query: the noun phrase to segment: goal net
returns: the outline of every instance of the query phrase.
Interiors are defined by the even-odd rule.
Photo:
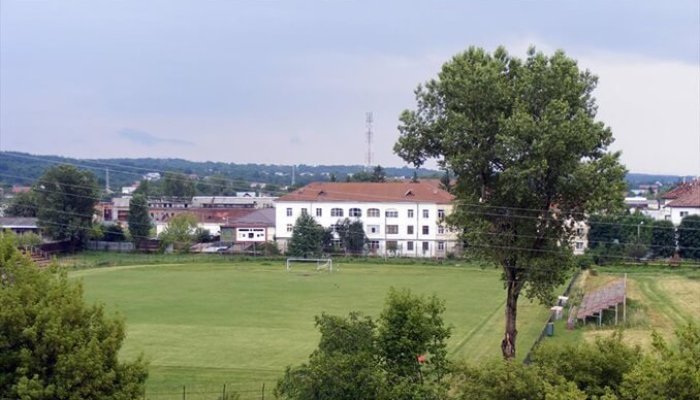
[[[286,271],[291,271],[293,266],[303,264],[309,265],[310,264],[314,266],[317,271],[326,271],[333,272],[333,264],[332,259],[328,258],[287,258],[286,263]]]

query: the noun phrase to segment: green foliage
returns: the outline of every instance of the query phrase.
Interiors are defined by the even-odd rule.
[[[41,237],[37,234],[32,232],[27,232],[15,236],[15,241],[18,247],[27,251],[33,251],[37,247],[41,245],[42,241]]]
[[[117,224],[111,224],[102,226],[103,235],[102,240],[109,242],[120,242],[125,241],[126,238],[124,230],[121,225]]]
[[[597,214],[591,215],[588,222],[590,227],[588,234],[589,246],[590,250],[588,254],[595,260],[596,264],[601,265],[618,262],[627,259],[639,259],[647,255],[650,249],[654,249],[652,242],[655,221],[649,217],[637,212],[631,214],[627,213],[619,213]]]
[[[682,257],[691,259],[700,260],[700,215],[690,215],[683,218],[678,228],[678,238],[679,252]]]
[[[164,196],[182,198],[191,198],[196,194],[194,181],[184,174],[168,172],[166,173],[163,179],[162,190]]]
[[[288,250],[289,255],[301,257],[313,257],[320,256],[322,252],[322,245],[324,234],[324,230],[322,226],[315,221],[315,219],[306,213],[302,213],[297,219],[294,226],[293,231]]]
[[[182,253],[188,253],[195,237],[194,236],[198,223],[198,218],[193,214],[187,213],[183,213],[175,216],[169,221],[167,226],[158,238],[161,240],[161,246],[165,248],[172,245],[175,251]]]
[[[435,298],[414,297],[407,291],[399,292],[392,290],[377,325],[368,317],[353,312],[346,318],[323,314],[315,320],[321,334],[319,346],[311,355],[308,362],[296,367],[288,367],[283,378],[278,383],[274,394],[283,399],[308,400],[327,399],[392,399],[438,399],[446,397],[446,387],[439,382],[447,371],[444,347],[450,330],[443,326],[441,314],[444,310],[444,304]],[[425,365],[420,365],[418,355],[425,355],[428,360]],[[389,349],[395,349],[402,353],[389,353]],[[400,367],[397,362],[407,363]]]
[[[5,211],[6,216],[25,217],[37,217],[37,202],[35,193],[33,190],[28,192],[15,194]]]
[[[678,340],[677,346],[669,346],[658,333],[653,333],[653,353],[644,356],[642,360],[626,375],[621,390],[623,399],[636,400],[645,400],[668,399],[688,400],[700,398],[700,328],[695,325],[688,325],[676,332]]]
[[[632,370],[641,358],[641,350],[637,347],[629,347],[624,343],[622,332],[619,331],[609,338],[598,338],[594,344],[554,346],[545,345],[540,347],[533,353],[532,360],[534,364],[543,368],[553,368],[553,372],[574,384],[591,398],[609,393],[619,395],[619,389],[625,374]]]
[[[10,235],[0,234],[0,330],[0,392],[3,398],[48,400],[63,399],[135,399],[142,395],[147,373],[146,365],[141,359],[126,363],[119,362],[118,353],[124,339],[124,324],[122,320],[106,317],[102,306],[88,306],[84,303],[82,287],[67,278],[65,274],[53,275],[47,271],[41,271],[14,249]]]
[[[142,194],[135,194],[131,199],[129,203],[128,226],[133,241],[137,244],[149,238],[150,236],[150,231],[153,225],[150,218],[148,205],[146,197]]]
[[[33,189],[36,193],[38,223],[46,234],[56,240],[68,240],[75,246],[82,246],[87,239],[90,231],[95,206],[98,200],[98,191],[95,177],[90,171],[84,171],[68,165],[59,165],[48,169],[42,177],[38,180]]]
[[[507,326],[502,349],[507,358],[515,355],[515,319],[518,299],[521,291],[544,302],[551,300],[553,288],[563,283],[571,263],[570,248],[558,244],[569,241],[575,232],[571,221],[583,220],[585,214],[598,209],[616,209],[622,205],[625,169],[619,164],[619,154],[606,151],[613,139],[611,130],[595,120],[596,106],[592,93],[597,81],[595,76],[578,68],[577,62],[558,50],[550,57],[531,49],[524,60],[513,57],[500,47],[492,55],[473,46],[444,64],[437,78],[416,89],[417,110],[405,110],[400,117],[400,137],[393,150],[405,160],[419,167],[429,158],[437,159],[440,167],[453,171],[458,181],[454,190],[458,203],[448,222],[462,229],[472,250],[501,265],[508,285]]]
[[[134,196],[138,195],[142,195],[146,198],[150,197],[154,197],[162,195],[161,186],[157,181],[142,180],[137,187],[134,192]]]
[[[208,243],[214,240],[209,230],[202,228],[196,228],[193,234],[194,240],[197,243]]]
[[[342,247],[345,252],[349,254],[362,254],[367,240],[362,221],[358,220],[351,221],[348,217],[343,220],[339,220],[336,224],[336,230]]]
[[[676,234],[674,225],[671,221],[662,220],[658,221],[654,221],[652,227],[651,249],[654,257],[661,258],[670,257],[675,254],[676,244]]]

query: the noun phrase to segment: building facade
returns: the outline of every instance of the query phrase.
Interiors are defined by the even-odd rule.
[[[281,250],[285,252],[292,235],[293,228],[297,218],[304,213],[311,215],[323,228],[334,227],[347,217],[351,222],[358,220],[362,222],[367,239],[366,252],[371,255],[383,256],[426,257],[440,258],[459,251],[459,243],[457,233],[449,229],[445,222],[445,217],[450,214],[454,197],[440,188],[436,181],[423,181],[421,182],[387,182],[377,183],[355,182],[346,183],[330,182],[319,182],[310,184],[278,199],[275,203],[276,239]]]

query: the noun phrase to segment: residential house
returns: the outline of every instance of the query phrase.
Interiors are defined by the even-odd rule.
[[[409,181],[376,183],[364,182],[315,182],[305,186],[275,200],[277,242],[281,250],[285,252],[292,235],[293,227],[297,218],[304,213],[311,215],[324,227],[333,227],[341,220],[347,218],[362,221],[368,241],[368,253],[376,255],[387,256],[391,255],[413,257],[444,257],[459,250],[458,236],[445,225],[444,218],[451,213],[454,196],[443,190],[433,181],[410,182]]]
[[[39,228],[37,223],[38,219],[31,217],[0,217],[0,231],[9,230],[17,234],[22,234],[30,232],[34,233],[39,234]]]
[[[243,251],[262,243],[275,240],[275,210],[272,208],[264,208],[250,211],[243,215],[229,220],[226,224],[221,226],[220,241],[224,243],[232,245],[232,251]]]
[[[700,180],[697,179],[687,183],[683,183],[672,189],[662,196],[662,207],[664,211],[664,219],[671,220],[674,225],[679,225],[681,221],[685,216],[692,215],[700,215]]]

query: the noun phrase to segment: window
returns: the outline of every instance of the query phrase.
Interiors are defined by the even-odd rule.
[[[422,242],[422,249],[424,253],[429,251],[429,242]]]
[[[422,214],[423,218],[429,218],[429,210],[425,209],[426,210],[422,210]]]
[[[371,250],[375,250],[379,249],[379,241],[377,240],[371,240],[373,241],[369,241],[369,249]]]
[[[413,251],[414,249],[414,245],[413,241],[408,241],[406,244],[407,251]]]
[[[379,225],[368,225],[367,227],[368,233],[373,234],[378,234],[379,232]]]
[[[291,224],[287,224],[286,227],[286,231],[288,232],[292,232],[293,230],[293,225]]]
[[[293,215],[292,212],[292,208],[286,208],[286,216],[291,217]]]
[[[577,228],[576,231],[576,235],[580,237],[584,236],[583,235],[584,229],[582,228]]]
[[[331,216],[334,217],[343,217],[343,209],[339,208],[332,208],[331,211]]]
[[[393,209],[390,209],[385,212],[386,218],[398,218],[398,211]]]
[[[422,234],[424,235],[428,235],[429,233],[429,226],[425,225],[423,226],[422,227]]]
[[[349,212],[349,216],[352,217],[361,217],[362,215],[362,213],[361,209],[357,208],[350,208]]]
[[[681,211],[680,213],[680,217],[682,218],[688,216],[689,214],[689,212],[687,211]]]
[[[414,216],[414,211],[413,209],[409,209],[408,212],[408,218],[413,218]]]
[[[440,219],[444,219],[445,217],[445,210],[443,209],[438,209],[437,214],[438,212],[438,218]]]
[[[386,241],[386,250],[390,252],[396,252],[398,249],[398,242],[396,241]]]
[[[438,226],[437,231],[438,234],[444,234],[445,232],[445,227],[443,226]]]
[[[444,241],[440,241],[436,244],[438,245],[438,250],[444,251],[445,249],[445,243]]]
[[[398,234],[398,225],[386,225],[386,234]]]
[[[575,246],[576,250],[583,250],[583,242],[577,241],[576,243],[575,241]]]
[[[301,214],[303,215],[307,215],[307,208],[302,208],[301,210]]]
[[[322,209],[320,208],[316,208],[316,216],[318,217],[322,217]]]
[[[380,210],[376,208],[371,208],[367,210],[367,217],[380,217]]]
[[[414,226],[412,225],[408,225],[407,228],[407,234],[410,235],[414,234]]]

